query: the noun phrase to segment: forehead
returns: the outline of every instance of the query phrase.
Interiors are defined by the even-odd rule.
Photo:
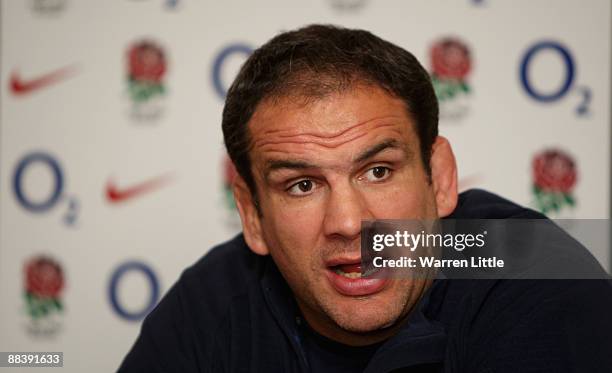
[[[252,151],[256,153],[269,150],[284,145],[296,147],[309,144],[332,148],[337,147],[365,136],[377,134],[389,136],[394,135],[405,142],[414,138],[415,131],[413,122],[403,101],[391,95],[381,88],[369,85],[360,86],[331,94],[319,99],[304,100],[299,98],[289,97],[264,101],[258,107],[248,125],[251,139]]]

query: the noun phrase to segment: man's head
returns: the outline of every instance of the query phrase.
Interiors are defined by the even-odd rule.
[[[454,209],[457,197],[455,160],[448,142],[437,135],[438,105],[428,74],[410,53],[365,31],[323,26],[310,26],[299,30],[280,34],[254,52],[244,65],[228,92],[223,115],[223,129],[226,146],[239,175],[234,185],[234,192],[243,225],[245,238],[251,250],[262,255],[270,254],[295,294],[297,302],[309,323],[322,334],[345,343],[362,344],[379,340],[394,331],[431,283],[425,280],[359,278],[361,219],[433,218],[447,215]]]

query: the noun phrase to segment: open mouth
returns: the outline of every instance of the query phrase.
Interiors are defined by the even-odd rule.
[[[361,263],[351,264],[338,265],[330,267],[335,273],[341,276],[352,279],[357,279],[365,277],[368,277],[377,272],[377,270],[373,265],[367,265],[363,268]]]
[[[369,263],[362,263],[360,258],[344,259],[340,258],[327,262],[327,277],[331,285],[338,293],[348,296],[364,296],[376,293],[383,289],[387,281],[383,278],[375,278],[379,276],[372,276],[380,270]]]

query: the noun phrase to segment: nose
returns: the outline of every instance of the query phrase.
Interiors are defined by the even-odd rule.
[[[336,185],[330,189],[330,193],[328,197],[323,225],[324,233],[328,236],[334,236],[348,240],[353,240],[360,236],[362,219],[367,219],[372,218],[368,212],[366,201],[357,187],[348,182]]]

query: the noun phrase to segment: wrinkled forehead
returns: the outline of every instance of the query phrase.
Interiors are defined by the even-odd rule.
[[[323,98],[306,102],[289,98],[269,101],[259,107],[249,124],[250,138],[250,155],[253,168],[263,170],[266,164],[290,160],[304,163],[343,167],[357,159],[359,155],[386,144],[403,150],[406,155],[418,153],[419,146],[413,123],[403,101],[389,94],[383,89],[371,86],[363,86],[356,89],[333,93]]]
[[[414,131],[412,118],[404,102],[376,85],[360,84],[344,90],[329,92],[322,96],[288,95],[266,99],[259,104],[248,124],[252,150],[274,138],[280,140],[298,136],[311,136],[331,139],[336,138],[358,129],[366,130],[381,126],[387,126],[391,124],[397,124],[399,129],[403,126],[405,130]]]

